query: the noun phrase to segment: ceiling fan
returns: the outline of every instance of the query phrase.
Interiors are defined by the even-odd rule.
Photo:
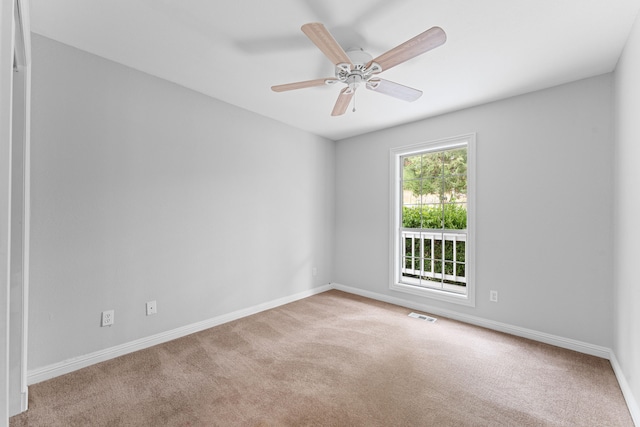
[[[324,25],[320,23],[309,23],[300,27],[307,37],[327,56],[335,66],[335,77],[330,77],[272,86],[272,91],[279,92],[311,87],[335,84],[339,82],[348,85],[341,90],[331,115],[336,116],[344,114],[359,85],[364,84],[367,89],[410,102],[416,100],[422,95],[422,91],[387,80],[381,79],[377,75],[382,72],[441,45],[446,41],[446,34],[440,27],[433,27],[373,59],[371,55],[360,49],[344,51]]]

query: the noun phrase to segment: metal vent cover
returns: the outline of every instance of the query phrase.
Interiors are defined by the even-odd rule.
[[[436,322],[437,319],[436,318],[413,312],[412,312],[407,316],[421,320],[427,321],[431,323]]]

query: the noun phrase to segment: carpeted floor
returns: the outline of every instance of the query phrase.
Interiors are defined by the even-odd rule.
[[[609,361],[441,318],[434,324],[408,317],[410,310],[332,290],[324,293],[154,347],[105,362],[29,387],[29,411],[10,419],[10,426],[437,426],[634,426]]]

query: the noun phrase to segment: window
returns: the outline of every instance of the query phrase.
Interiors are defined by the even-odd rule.
[[[475,134],[420,144],[391,150],[391,235],[391,289],[437,299],[471,306],[475,306],[474,275],[474,220]]]

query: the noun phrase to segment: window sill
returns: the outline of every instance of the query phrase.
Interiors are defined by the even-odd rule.
[[[392,282],[390,286],[391,291],[392,290],[438,300],[465,306],[475,307],[475,298],[471,295],[457,294],[441,290],[422,287],[401,283]]]

